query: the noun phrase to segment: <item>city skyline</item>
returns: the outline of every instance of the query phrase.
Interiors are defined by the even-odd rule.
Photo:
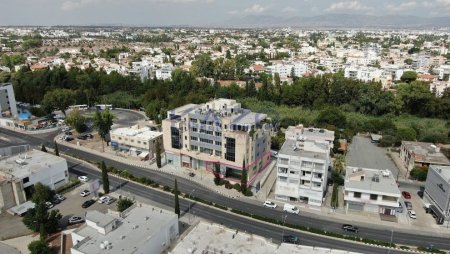
[[[163,26],[179,25],[202,26],[225,26],[232,21],[246,17],[268,16],[285,18],[308,17],[336,14],[352,14],[378,16],[389,15],[400,16],[411,15],[421,17],[448,17],[447,13],[450,8],[450,0],[436,0],[424,2],[412,1],[386,1],[376,2],[365,0],[323,0],[319,1],[303,0],[299,1],[291,0],[276,1],[272,0],[257,1],[253,0],[240,1],[232,0],[228,1],[210,0],[133,0],[129,1],[107,0],[39,0],[29,1],[20,0],[7,3],[9,10],[0,17],[1,25],[140,25]]]

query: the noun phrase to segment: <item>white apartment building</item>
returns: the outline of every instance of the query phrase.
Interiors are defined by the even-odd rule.
[[[344,77],[359,80],[364,82],[368,82],[377,79],[381,78],[380,77],[383,73],[383,71],[379,69],[371,67],[357,66],[346,66],[344,70]]]
[[[312,128],[304,129],[302,125],[295,127],[289,127],[286,133],[286,140],[278,154],[277,175],[275,194],[276,199],[287,201],[299,201],[312,205],[321,206],[326,188],[328,173],[328,169],[330,165],[330,150],[332,146],[334,138],[334,132],[321,129]]]
[[[139,125],[135,125],[131,127],[118,128],[110,131],[111,140],[111,146],[113,150],[117,150],[122,152],[126,152],[132,155],[138,156],[142,159],[151,159],[155,157],[157,139],[161,147],[163,146],[163,136],[162,132],[153,131],[148,127],[140,127]]]
[[[16,103],[13,87],[11,83],[0,83],[0,117],[16,117],[18,113]]]
[[[383,214],[388,215],[395,215],[396,211],[398,208],[401,194],[397,184],[390,170],[383,170],[351,167],[347,167],[344,185],[344,199],[346,211],[363,211]]]
[[[171,78],[172,70],[173,72],[174,68],[172,64],[164,64],[161,68],[157,69],[155,73],[156,78],[162,80],[170,80]]]
[[[121,254],[144,253],[163,253],[179,235],[178,218],[176,214],[172,212],[143,204],[138,204],[131,207],[121,213],[109,210],[107,214],[96,211],[86,211],[85,224],[72,232],[72,243],[71,254],[91,254],[100,253]]]
[[[308,64],[304,62],[293,62],[295,63],[283,64],[276,64],[269,66],[265,67],[265,71],[269,74],[270,74],[274,75],[275,73],[279,73],[280,78],[284,79],[290,77],[292,73],[292,70],[294,70],[294,75],[297,77],[302,77],[308,70]]]
[[[430,204],[429,208],[431,213],[433,213],[438,224],[442,224],[447,220],[447,225],[450,224],[450,166],[430,165],[427,176],[424,193],[424,201]]]
[[[69,175],[67,163],[65,159],[54,155],[37,150],[28,150],[27,146],[16,150],[15,146],[8,148],[2,148],[1,153],[8,155],[0,157],[0,210],[4,210],[23,203],[27,201],[31,197],[34,185],[39,182],[49,187],[54,190],[63,186],[69,182]]]

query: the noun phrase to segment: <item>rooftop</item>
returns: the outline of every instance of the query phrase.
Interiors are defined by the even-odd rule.
[[[162,135],[162,132],[153,131],[148,127],[144,127],[138,128],[140,127],[136,125],[131,127],[118,128],[111,131],[112,136],[113,135],[123,136],[134,137],[144,139],[148,139],[150,140]]]
[[[400,197],[401,194],[398,188],[398,186],[391,171],[387,169],[385,170],[372,169],[353,167],[347,167],[346,171],[345,182],[345,189],[364,190],[368,192],[382,194],[388,193],[391,195]]]
[[[108,214],[104,214],[95,210],[91,211],[87,211],[86,216],[86,220],[88,220],[95,223],[96,225],[100,227],[104,227],[108,225],[113,222],[116,218]]]
[[[402,141],[402,146],[403,146],[414,155],[414,160],[420,162],[430,163],[431,164],[450,165],[450,161],[445,155],[440,152],[440,148],[431,143],[420,142],[406,141]]]
[[[50,165],[58,163],[66,163],[66,159],[54,155],[37,150],[33,150],[8,157],[4,159],[0,159],[0,174],[12,175],[13,177],[21,179],[25,177],[43,170],[47,169]]]
[[[297,156],[301,157],[314,158],[324,160],[326,160],[328,156],[329,147],[327,144],[319,142],[309,141],[303,142],[295,140],[289,139],[287,138],[279,152],[280,155]],[[308,149],[312,147],[314,149]],[[306,148],[305,146],[306,143]]]
[[[334,131],[332,131],[324,129],[311,127],[304,127],[301,123],[300,125],[294,126],[289,126],[286,130],[286,134],[285,132],[286,139],[293,139],[295,140],[300,138],[301,139],[318,140],[316,141],[323,140],[330,141],[334,141]]]
[[[97,253],[101,252],[100,245],[106,241],[110,243],[112,248],[107,251],[110,254],[114,254],[133,253],[138,248],[146,243],[154,236],[159,234],[160,229],[169,224],[172,220],[177,219],[177,214],[151,206],[140,204],[124,212],[123,218],[116,217],[98,212],[86,215],[92,217],[97,220],[101,224],[107,223],[111,218],[118,219],[118,227],[104,235],[100,233],[95,229],[85,224],[73,232],[86,238],[72,248],[84,253]],[[109,218],[107,219],[99,218],[102,216]]]

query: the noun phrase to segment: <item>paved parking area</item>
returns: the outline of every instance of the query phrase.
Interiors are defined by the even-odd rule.
[[[23,218],[19,216],[15,216],[8,214],[10,213],[5,212],[5,213],[0,214],[0,223],[1,227],[0,234],[0,240],[4,240],[21,236],[27,235],[32,233],[32,231],[27,228],[23,223],[22,220]]]
[[[374,144],[373,144],[369,138],[361,136],[354,136],[350,145],[349,150],[346,157],[346,162],[348,166],[368,168],[384,170],[385,169],[390,169],[394,176],[396,177],[399,171],[397,167],[387,155],[385,149],[378,147]]]

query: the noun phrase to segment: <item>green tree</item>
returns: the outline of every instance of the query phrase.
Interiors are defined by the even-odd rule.
[[[54,141],[54,145],[55,149],[54,147],[54,152],[56,156],[59,156],[59,150],[58,145],[56,141]]]
[[[108,171],[104,161],[102,161],[101,164],[102,180],[104,193],[106,194],[110,192],[110,188],[109,181]]]
[[[246,166],[245,159],[243,162],[243,166],[241,174],[241,189],[242,193],[244,193],[245,194],[247,190],[247,183],[248,179]]]
[[[42,152],[46,152],[47,154],[47,150],[44,144],[42,144],[41,149]]]
[[[110,130],[113,123],[113,116],[108,109],[103,112],[101,112],[97,111],[94,115],[94,127],[98,132],[98,133],[102,140],[103,149],[104,152],[104,144],[103,142],[107,142],[107,146],[110,143],[106,141],[106,138],[109,133]]]
[[[336,127],[339,128],[345,128],[347,124],[346,116],[338,109],[333,107],[330,107],[326,109],[321,111],[318,116],[316,120],[317,125],[321,127],[326,127],[327,125],[331,125]]]
[[[75,110],[70,111],[65,120],[65,121],[69,126],[73,128],[79,133],[86,131],[86,127],[85,122],[86,119],[81,113],[78,109],[73,109]]]
[[[130,199],[125,197],[126,198],[119,197],[119,199],[117,203],[117,209],[119,212],[123,212],[124,211],[130,207],[134,204],[134,201]]]
[[[36,241],[32,241],[28,246],[28,250],[30,251],[30,254],[49,254],[51,253],[51,249],[48,244],[48,243],[42,240],[34,240]]]
[[[200,77],[211,77],[213,76],[214,64],[209,54],[201,54],[197,59],[193,61],[192,66],[196,69],[198,73],[193,74]]]
[[[45,109],[46,108],[52,111],[56,109],[59,110],[66,116],[66,111],[69,107],[69,106],[74,104],[75,102],[75,94],[72,90],[66,89],[59,89],[59,88],[47,92],[44,96],[42,103]]]
[[[159,141],[159,139],[157,139],[156,142],[155,147],[156,145],[155,149],[156,157],[156,163],[158,168],[161,168],[161,145]]]
[[[34,185],[33,192],[31,199],[35,204],[40,203],[44,203],[51,200],[53,197],[55,193],[53,190],[52,190],[47,186],[42,184],[42,183],[39,182]]]
[[[35,232],[39,232],[42,234],[48,234],[53,233],[57,231],[59,226],[59,221],[62,217],[58,210],[51,210],[49,213],[45,203],[35,203],[35,208],[29,209],[23,219],[23,223],[31,230]],[[41,225],[44,225],[45,230],[41,230]]]
[[[417,73],[414,71],[405,71],[402,75],[400,79],[404,82],[411,83],[411,82],[416,80],[417,78]]]
[[[227,59],[231,59],[231,53],[229,49],[227,49],[226,53],[226,57]]]
[[[403,127],[405,128],[398,128],[397,133],[397,135],[401,142],[402,141],[415,141],[417,136],[416,132],[413,128],[407,127]]]
[[[178,194],[178,190],[177,179],[175,179],[174,190],[174,200],[175,204],[173,205],[175,205],[174,210],[176,214],[177,214],[179,218],[180,216],[180,207]]]

